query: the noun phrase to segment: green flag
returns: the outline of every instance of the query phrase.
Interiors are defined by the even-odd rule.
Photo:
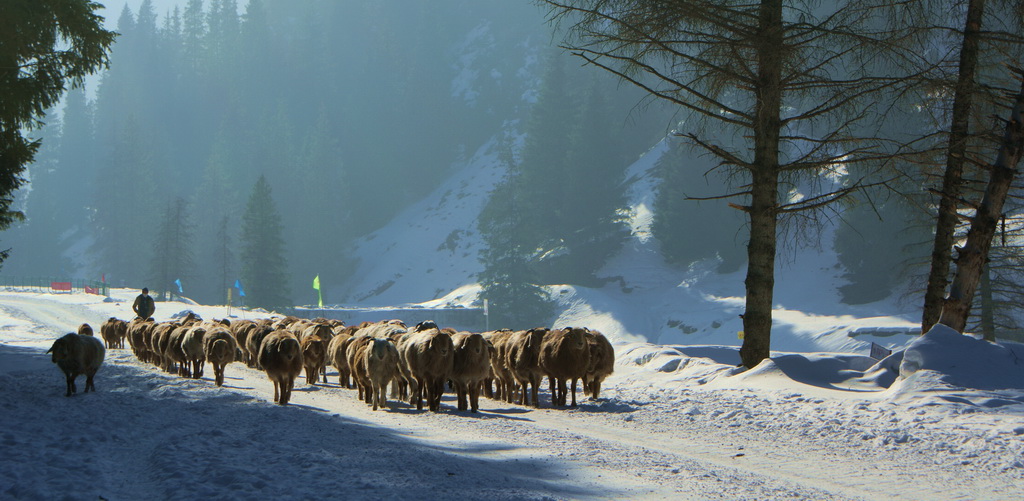
[[[319,308],[323,308],[322,292],[321,291],[319,275],[314,278],[313,285],[313,289],[317,290],[318,294]]]

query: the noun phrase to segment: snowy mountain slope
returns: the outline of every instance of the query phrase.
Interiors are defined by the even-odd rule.
[[[481,244],[475,220],[486,203],[491,190],[507,173],[499,157],[499,141],[492,140],[480,148],[451,178],[423,199],[404,210],[387,226],[355,242],[355,256],[359,261],[355,273],[340,290],[345,302],[365,306],[393,306],[439,298],[464,285],[475,283],[475,275],[483,268],[477,259]]]

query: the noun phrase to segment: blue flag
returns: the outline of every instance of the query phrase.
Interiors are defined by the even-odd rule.
[[[234,287],[238,289],[239,293],[239,297],[245,297],[245,294],[239,279],[236,279],[236,284],[235,282]]]
[[[178,289],[179,293],[183,293],[182,285],[180,279],[176,279],[174,283],[176,284]]]

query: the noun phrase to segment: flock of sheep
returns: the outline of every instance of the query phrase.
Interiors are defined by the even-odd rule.
[[[430,411],[439,412],[446,383],[457,392],[458,409],[477,412],[480,394],[511,403],[539,406],[538,390],[544,376],[549,379],[552,406],[576,406],[577,381],[582,381],[584,394],[598,399],[602,381],[614,371],[614,349],[602,333],[583,328],[512,330],[506,329],[481,333],[457,332],[426,321],[410,328],[396,320],[348,326],[337,320],[278,317],[255,320],[202,320],[191,313],[180,321],[158,322],[136,318],[129,322],[111,317],[99,329],[108,348],[124,348],[125,338],[138,359],[184,377],[201,378],[207,361],[212,365],[217,386],[223,385],[225,367],[235,360],[266,372],[275,387],[274,403],[288,405],[295,380],[305,368],[307,385],[326,380],[328,363],[338,371],[340,386],[357,389],[357,396],[375,409],[387,407],[387,389],[390,384],[392,399],[407,400],[422,411],[424,399]],[[103,345],[93,337],[89,324],[82,324],[78,334],[69,334],[53,343],[53,360],[64,371],[68,381],[67,396],[75,392],[74,377],[81,373],[87,376],[86,391],[94,388],[92,379],[103,360]]]

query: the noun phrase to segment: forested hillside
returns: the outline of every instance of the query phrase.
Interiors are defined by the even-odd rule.
[[[282,266],[292,291],[306,291],[317,273],[327,288],[343,280],[353,264],[347,255],[347,243],[387,222],[397,211],[427,195],[456,166],[507,123],[525,118],[545,86],[540,83],[549,66],[569,67],[558,82],[569,94],[594,101],[590,117],[580,116],[583,100],[559,103],[563,123],[540,121],[531,130],[562,142],[568,134],[583,135],[581,128],[562,130],[579,119],[589,121],[587,133],[623,138],[617,145],[605,144],[601,154],[613,151],[619,171],[667,128],[666,118],[630,122],[630,110],[640,99],[636,92],[616,93],[613,79],[580,69],[552,46],[551,32],[538,8],[527,3],[461,1],[436,4],[251,1],[240,7],[234,0],[191,1],[165,15],[154,11],[148,0],[134,13],[126,5],[115,24],[120,36],[112,53],[112,64],[92,97],[80,89],[68,93],[63,110],[53,110],[43,131],[45,150],[31,171],[32,188],[21,195],[29,221],[15,232],[17,244],[4,272],[16,275],[66,274],[106,278],[109,283],[165,289],[179,278],[189,296],[216,302],[241,274],[242,223],[247,198],[260,175],[266,176],[281,221],[286,250]],[[578,141],[559,145],[583,155],[591,146]],[[186,234],[161,234],[168,227],[187,228]]]

